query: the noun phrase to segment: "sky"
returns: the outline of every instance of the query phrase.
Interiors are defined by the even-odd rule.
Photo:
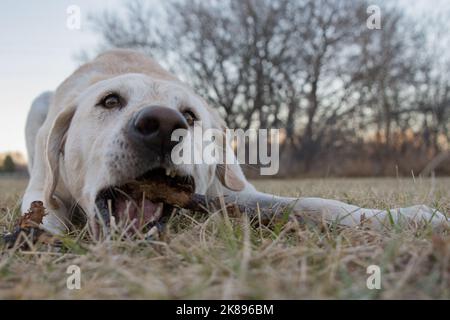
[[[90,29],[86,19],[88,15],[105,10],[120,10],[124,0],[104,0],[100,1],[86,0],[1,0],[0,11],[0,91],[2,95],[0,107],[0,152],[15,151],[26,153],[24,135],[24,128],[28,110],[33,99],[44,91],[53,90],[68,76],[72,73],[77,66],[75,55],[84,49],[96,48],[99,39]],[[437,3],[442,3],[446,0],[399,0],[399,3],[411,12],[419,14],[433,7]],[[80,7],[81,21],[80,30],[72,30],[67,27],[67,20],[69,16],[67,10],[72,4]]]
[[[86,17],[91,13],[101,11],[106,8],[113,9],[120,8],[122,1],[116,0],[101,1],[83,0],[42,0],[38,1],[22,0],[1,0],[0,9],[0,85],[2,97],[0,107],[0,152],[11,151],[19,151],[25,153],[24,129],[27,113],[33,99],[42,92],[48,90],[54,90],[77,66],[77,60],[73,57],[83,49],[88,49],[97,45],[98,39],[89,29]],[[79,30],[72,30],[67,27],[67,20],[69,16],[66,9],[71,5],[77,5],[80,9],[81,24]]]

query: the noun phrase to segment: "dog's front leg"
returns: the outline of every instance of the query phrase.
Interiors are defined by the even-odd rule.
[[[45,146],[46,136],[46,132],[45,128],[41,128],[36,138],[36,149],[33,166],[32,166],[30,174],[30,180],[22,201],[21,210],[22,214],[26,213],[30,207],[31,203],[35,201],[42,201],[47,209],[48,214],[44,218],[42,228],[53,234],[61,234],[67,231],[67,218],[68,210],[63,200],[57,197],[55,199],[59,205],[58,209],[49,209],[50,205],[45,202],[45,197],[44,192],[46,181]]]
[[[422,223],[429,224],[434,228],[450,226],[450,219],[442,213],[435,209],[430,208],[424,205],[418,205],[410,207],[384,210],[362,208],[357,206],[348,204],[336,200],[317,198],[301,198],[296,201],[295,211],[299,213],[315,213],[320,215],[324,220],[351,227],[361,225],[378,229],[382,229],[386,227],[391,227],[396,224],[407,223],[411,223],[418,224]]]
[[[410,207],[384,210],[363,208],[332,199],[312,198],[293,198],[281,197],[258,192],[238,195],[238,202],[246,206],[264,208],[270,208],[275,204],[281,204],[287,208],[300,219],[308,217],[319,218],[328,222],[351,227],[362,225],[379,230],[399,223],[430,224],[433,228],[450,227],[450,218],[437,210],[428,207],[424,205],[418,205]]]

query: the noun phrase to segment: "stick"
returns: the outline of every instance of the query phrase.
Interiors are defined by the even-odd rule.
[[[147,198],[152,201],[166,203],[175,207],[191,210],[202,213],[208,214],[224,207],[228,212],[232,213],[240,212],[245,214],[252,220],[260,215],[262,224],[266,224],[275,219],[280,219],[284,217],[287,211],[291,211],[295,205],[296,199],[286,199],[275,197],[268,197],[255,199],[249,196],[244,199],[236,195],[220,197],[209,198],[204,195],[195,194],[189,189],[183,186],[177,185],[170,186],[163,182],[154,181],[152,183],[139,186],[141,192],[145,192]]]

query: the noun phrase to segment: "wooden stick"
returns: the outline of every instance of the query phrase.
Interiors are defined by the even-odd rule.
[[[257,218],[260,214],[260,220],[264,225],[275,219],[280,219],[290,213],[295,205],[297,199],[290,199],[275,197],[259,197],[255,198],[248,195],[244,198],[240,195],[209,198],[204,195],[195,194],[190,190],[182,186],[170,186],[163,182],[156,181],[149,184],[145,184],[139,185],[140,191],[145,193],[146,196],[150,201],[166,203],[175,207],[191,210],[202,213],[208,214],[220,209],[225,209],[232,214],[239,212],[247,215],[250,220]]]

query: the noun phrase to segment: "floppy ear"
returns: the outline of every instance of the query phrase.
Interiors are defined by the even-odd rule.
[[[222,141],[225,145],[219,147],[223,150],[223,160],[224,164],[218,165],[216,169],[216,175],[220,182],[227,188],[233,191],[242,191],[245,187],[245,179],[242,172],[239,164],[235,156],[232,148],[229,144],[229,142],[225,133],[226,127],[222,125]],[[228,162],[232,159],[232,163]]]
[[[221,131],[222,137],[221,141],[222,145],[218,146],[224,151],[223,157],[225,164],[218,165],[216,169],[216,176],[222,184],[227,188],[233,191],[242,191],[245,187],[245,179],[238,163],[228,164],[226,162],[227,156],[227,152],[233,153],[231,156],[235,159],[233,151],[231,147],[228,143],[226,135],[226,131],[227,127],[225,122],[219,114],[216,109],[211,108],[205,101],[205,104],[210,114],[215,127]],[[220,141],[216,141],[217,144]]]
[[[53,124],[49,134],[46,146],[47,170],[46,180],[44,192],[44,197],[47,204],[54,209],[58,209],[59,205],[54,197],[54,193],[56,188],[59,177],[59,167],[60,155],[62,154],[65,143],[67,132],[70,126],[71,121],[76,111],[76,106],[72,106],[66,108],[58,114]]]
[[[245,188],[245,184],[243,180],[239,176],[238,168],[239,164],[225,164],[217,167],[216,170],[216,175],[221,183],[227,188],[233,191],[241,191]]]

